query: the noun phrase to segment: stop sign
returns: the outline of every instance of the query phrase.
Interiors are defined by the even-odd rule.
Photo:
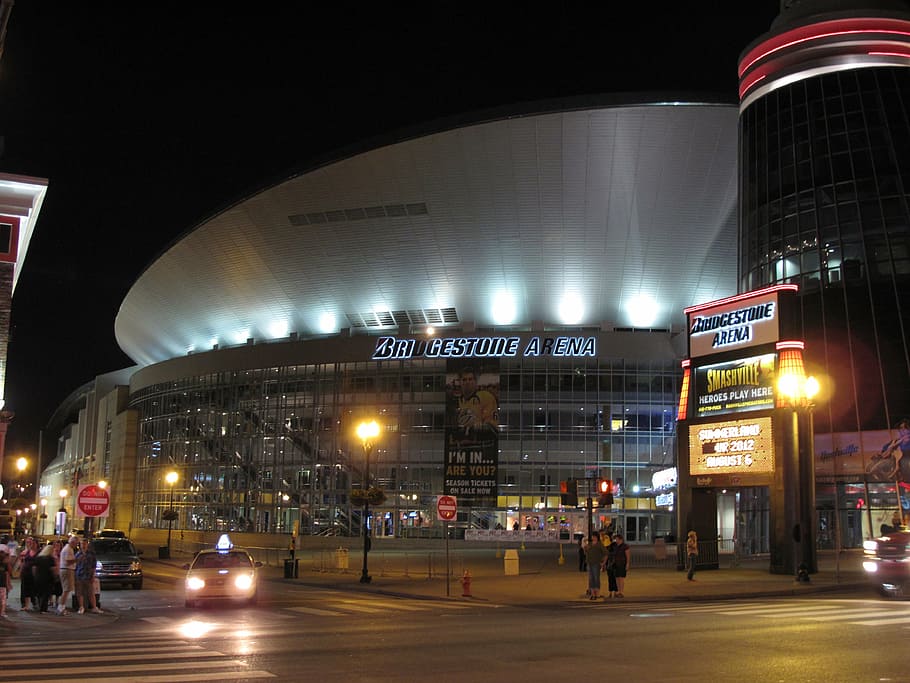
[[[77,492],[76,504],[78,512],[86,517],[96,517],[105,515],[108,510],[110,502],[109,492],[105,489],[93,484],[80,486]]]
[[[455,519],[457,511],[457,502],[455,496],[443,495],[437,497],[437,519],[445,521],[450,521]]]

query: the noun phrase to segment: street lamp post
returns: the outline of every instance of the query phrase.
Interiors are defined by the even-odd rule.
[[[68,490],[64,488],[59,491],[59,494],[61,499],[61,503],[55,523],[56,533],[61,536],[65,534],[66,520],[66,513],[65,502],[68,494]]]
[[[48,501],[44,497],[40,501],[41,509],[42,511],[40,516],[41,522],[40,529],[40,533],[43,537],[44,534],[45,524],[46,517],[47,519],[46,509]]]
[[[165,478],[166,482],[170,485],[170,490],[168,514],[168,524],[167,547],[167,557],[170,558],[171,552],[171,538],[173,519],[173,507],[174,485],[179,477],[178,473],[174,471],[170,471]]]
[[[374,439],[380,434],[380,428],[377,421],[361,422],[357,427],[357,434],[361,441],[365,457],[364,492],[362,522],[363,520],[363,560],[362,573],[360,579],[360,583],[370,583],[371,578],[368,572],[368,553],[370,549],[370,534],[368,522],[369,510],[369,494],[370,484],[369,463]]]
[[[814,399],[819,390],[819,383],[814,377],[806,376],[800,362],[787,372],[783,371],[778,382],[778,388],[786,404],[792,410],[791,417],[789,456],[789,473],[796,480],[789,482],[790,498],[790,509],[796,514],[798,534],[793,533],[797,551],[794,555],[794,573],[799,576],[799,564],[804,565],[807,573],[817,573],[817,551],[815,546],[816,526],[815,515],[816,511],[814,451],[814,422],[813,417]],[[804,417],[801,430],[800,417]]]

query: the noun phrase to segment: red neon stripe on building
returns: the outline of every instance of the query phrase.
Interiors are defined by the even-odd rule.
[[[740,63],[738,73],[740,77],[756,62],[776,52],[801,43],[842,35],[851,35],[867,33],[883,33],[910,37],[910,22],[897,19],[869,18],[850,18],[823,22],[799,27],[772,37],[757,46],[746,55]]]

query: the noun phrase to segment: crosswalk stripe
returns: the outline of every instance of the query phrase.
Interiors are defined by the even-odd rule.
[[[821,622],[845,622],[858,625],[869,626],[910,623],[910,616],[900,616],[907,612],[890,607],[874,607],[869,604],[854,603],[841,600],[828,602],[806,601],[795,603],[762,603],[737,606],[726,604],[716,604],[687,607],[671,607],[666,610],[679,614],[717,614],[729,616],[750,617],[765,619],[786,619]],[[875,617],[868,620],[864,617]]]
[[[183,682],[239,680],[243,681],[255,679],[275,678],[277,676],[271,672],[260,670],[249,670],[233,672],[216,672],[180,675],[178,680]],[[130,676],[129,683],[172,683],[175,679],[174,674],[164,674],[162,675],[138,676]],[[116,672],[111,672],[109,677],[104,671],[86,671],[89,680],[123,680]],[[41,683],[73,683],[73,678],[59,678],[57,679],[42,679]]]
[[[847,621],[861,617],[879,615],[883,617],[887,616],[888,612],[881,610],[853,610],[827,616],[808,616],[807,619],[814,621]]]
[[[884,625],[910,623],[910,616],[904,617],[883,616],[881,619],[875,620],[871,620],[850,622],[851,624],[866,625],[870,626],[879,625]]]
[[[99,659],[86,654],[86,643],[84,642],[79,645],[72,645],[68,647],[59,647],[54,643],[54,657],[60,658],[72,655],[78,655],[79,661],[102,661],[113,658],[120,658],[128,661],[132,657],[136,656],[136,646],[127,648],[104,645],[105,655]],[[41,664],[47,661],[47,656],[38,656],[34,649],[34,641],[30,641],[30,650],[7,653],[0,649],[2,655],[2,661],[8,664]],[[169,646],[162,645],[152,648],[142,647],[143,657],[154,657],[169,656],[177,652],[190,651],[197,652],[206,649],[200,645],[178,644],[173,644]],[[130,654],[117,654],[122,652]]]
[[[124,655],[106,654],[93,655],[88,653],[80,654],[79,661],[86,663],[99,663],[128,661],[137,657],[137,653],[134,650],[133,654]],[[167,651],[149,654],[143,650],[141,657],[147,660],[153,660],[157,658],[180,659],[186,659],[198,657],[201,652],[181,652]],[[32,658],[19,659],[15,660],[17,664],[45,664],[47,661],[47,654],[38,657],[34,656],[34,653],[30,653]],[[223,653],[199,648],[206,651],[203,654],[215,656],[227,656]]]
[[[467,609],[468,605],[441,602],[425,603],[408,603],[404,601],[392,601],[370,600],[368,605],[394,611],[430,611],[440,609],[453,609],[460,610]],[[363,601],[357,601],[350,599],[343,599],[339,600],[332,600],[331,603],[340,603],[346,607],[353,605],[361,605]]]
[[[388,612],[389,610],[385,608],[378,607],[372,607],[364,605],[344,604],[342,607],[343,609],[351,611],[367,613],[377,613]]]
[[[299,606],[286,608],[289,610],[300,613],[309,614],[316,616],[344,616],[344,613],[339,611],[335,611]]]
[[[76,667],[60,667],[40,669],[36,668],[30,668],[27,674],[31,680],[44,680],[45,676],[54,675],[58,676],[91,673],[93,677],[97,669],[83,666]],[[236,667],[243,667],[247,664],[240,660],[214,660],[212,661],[186,662],[180,663],[179,668],[180,672],[191,669],[206,669]],[[171,670],[177,668],[173,663],[138,663],[136,664],[118,664],[117,669],[118,673],[141,671],[158,671]],[[43,663],[47,664],[47,658],[44,658]]]
[[[162,638],[141,638],[139,639],[119,640],[112,642],[105,640],[93,641],[99,643],[103,643],[106,652],[122,651],[127,652],[135,652],[136,648],[141,646],[144,652],[150,649],[166,649],[171,650],[182,645],[191,646],[185,641]],[[53,644],[55,655],[72,651],[81,653],[85,651],[87,641],[83,640],[54,640]],[[27,654],[29,649],[34,649],[36,639],[26,636],[16,636],[28,649],[17,652],[17,654]],[[6,644],[12,640],[5,640]]]
[[[820,606],[816,608],[802,608],[782,609],[775,607],[768,607],[761,609],[757,609],[746,612],[741,611],[723,610],[718,611],[716,613],[737,616],[753,616],[764,617],[768,616],[781,617],[797,617],[812,614],[825,614],[839,611],[837,606]],[[771,614],[768,614],[769,610]]]

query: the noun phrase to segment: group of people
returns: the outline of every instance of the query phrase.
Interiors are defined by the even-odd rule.
[[[608,578],[608,598],[624,598],[624,586],[631,560],[631,549],[621,533],[606,533],[604,541],[599,531],[593,531],[587,542],[579,538],[579,571],[587,571],[588,585],[586,593],[591,601],[601,598],[601,572],[606,571]],[[687,535],[686,548],[686,557],[687,579],[693,582],[698,560],[698,540],[695,530],[690,530]]]
[[[625,541],[622,533],[606,534],[606,545],[599,531],[593,531],[588,541],[581,545],[583,558],[580,554],[580,571],[583,563],[588,575],[588,585],[587,594],[592,601],[600,598],[601,584],[601,572],[606,571],[608,578],[608,598],[623,598],[625,580],[627,576],[631,560],[631,548]]]
[[[95,596],[100,592],[96,575],[96,556],[88,539],[71,536],[66,541],[56,540],[41,546],[37,538],[27,537],[21,549],[14,540],[0,544],[0,618],[7,618],[7,604],[15,576],[19,577],[19,595],[21,612],[46,612],[52,610],[59,615],[69,614],[65,603],[75,593],[80,615],[86,611],[102,613]]]

